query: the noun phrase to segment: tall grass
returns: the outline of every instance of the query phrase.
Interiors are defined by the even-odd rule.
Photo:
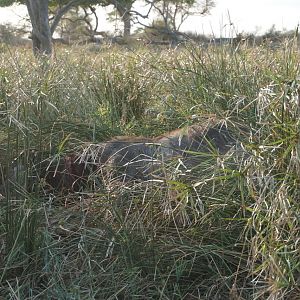
[[[202,48],[193,44],[171,50],[153,51],[147,48],[130,51],[111,49],[97,53],[85,48],[58,49],[54,63],[35,62],[30,52],[9,48],[0,58],[0,127],[1,200],[0,205],[0,294],[7,299],[289,299],[297,299],[299,292],[300,257],[299,248],[299,105],[299,56],[292,40],[276,50],[265,47],[233,49],[227,46]],[[177,164],[168,166],[172,175],[165,183],[140,184],[113,191],[100,188],[94,191],[64,195],[48,193],[36,170],[45,160],[50,161],[85,142],[99,142],[119,134],[155,135],[177,127],[196,122],[212,115],[222,119],[240,141],[239,149],[221,157],[208,153],[191,174],[179,172]]]

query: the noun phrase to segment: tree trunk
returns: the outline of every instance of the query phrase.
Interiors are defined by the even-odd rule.
[[[26,0],[26,4],[28,12],[30,17],[32,28],[32,39],[33,51],[36,56],[42,55],[46,55],[50,56],[52,53],[52,40],[50,28],[49,24],[48,9],[48,4],[49,0]]]
[[[123,15],[122,18],[122,19],[124,26],[123,36],[126,37],[130,36],[131,32],[131,17],[130,12],[129,14],[127,10]]]
[[[127,37],[130,36],[131,32],[131,15],[130,11],[132,7],[132,3],[125,5],[121,2],[117,1],[113,1],[113,3],[119,15],[120,16],[124,26],[123,33],[123,37]]]

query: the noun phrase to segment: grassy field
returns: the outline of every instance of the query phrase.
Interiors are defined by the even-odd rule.
[[[0,203],[0,299],[283,299],[300,299],[300,136],[299,55],[295,41],[291,40],[274,49],[267,45],[253,48],[224,46],[202,47],[190,44],[174,49],[159,48],[125,49],[110,47],[99,48],[91,47],[58,48],[52,63],[35,60],[29,50],[0,47],[0,157],[2,189]],[[136,135],[155,136],[172,129],[200,122],[212,116],[224,122],[242,144],[244,156],[234,154],[223,157],[209,154],[191,175],[173,172],[165,184],[136,184],[130,188],[111,191],[99,183],[96,189],[66,195],[46,192],[42,182],[31,179],[36,168],[42,160],[50,161],[87,142],[97,143],[116,135]]]

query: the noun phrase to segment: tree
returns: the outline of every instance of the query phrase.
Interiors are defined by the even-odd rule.
[[[43,55],[52,55],[52,36],[60,20],[65,13],[74,6],[80,4],[80,0],[57,1],[41,0],[23,0],[16,1],[10,0],[0,0],[0,6],[9,6],[14,3],[25,4],[27,8],[32,28],[31,37],[32,41],[33,51],[36,56]],[[54,17],[50,27],[49,18],[49,5],[56,5],[60,5],[60,9],[56,13]]]
[[[96,9],[92,6],[80,6],[71,8],[62,18],[56,30],[60,37],[60,41],[64,43],[69,43],[73,41],[80,41],[81,43],[90,42],[94,42],[98,41],[96,36],[99,35],[105,36],[107,34],[102,31],[98,31],[98,17],[96,13]],[[55,15],[55,12],[50,12],[50,15],[53,14]]]
[[[118,18],[120,18],[123,24],[123,36],[125,37],[130,35],[131,33],[132,17],[133,13],[132,9],[133,5],[136,0],[97,0],[97,4],[103,7],[106,7],[111,5],[114,6],[115,11],[117,12]]]
[[[34,50],[35,55],[44,54],[51,55],[52,51],[52,37],[50,28],[49,24],[48,7],[48,0],[26,0],[25,3],[26,4],[31,23],[32,27],[32,35],[31,33],[33,52]]]
[[[153,26],[148,26],[143,24],[146,28],[150,28],[155,29],[160,33],[169,36],[173,40],[177,39],[181,27],[188,17],[192,15],[204,15],[208,14],[215,4],[213,0],[154,0],[145,0],[154,10],[158,16],[158,20],[156,20],[156,24],[160,24],[156,27],[154,23]]]
[[[81,39],[84,37],[85,39],[87,35],[86,24],[84,18],[85,17],[79,7],[75,7],[71,9],[70,9],[62,18],[58,26],[56,31],[59,35],[62,41],[64,41],[68,43],[72,41],[77,40],[76,41]]]
[[[144,14],[143,14],[138,11],[133,9],[133,5],[138,0],[97,0],[99,1],[95,1],[99,5],[105,7],[111,5],[113,5],[117,13],[123,24],[123,37],[128,37],[131,33],[132,22],[133,23],[138,23],[135,21],[138,17],[139,18],[147,19],[148,18],[152,8],[154,7],[151,4],[148,10],[149,11]],[[150,0],[154,2],[153,3],[158,1],[160,0]],[[145,0],[147,5],[148,4],[148,0]]]
[[[111,4],[114,5],[114,6],[118,13],[122,21],[124,26],[123,31],[123,36],[126,37],[130,35],[131,33],[131,12],[134,1],[135,0],[111,0]]]

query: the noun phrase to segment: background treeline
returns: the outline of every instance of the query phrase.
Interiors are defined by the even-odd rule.
[[[280,46],[285,40],[297,38],[298,41],[300,36],[297,31],[283,31],[277,30],[274,25],[262,35],[257,35],[250,33],[235,33],[234,28],[230,34],[234,37],[228,38],[218,37],[190,32],[174,32],[165,30],[164,26],[161,21],[157,20],[150,27],[140,28],[129,36],[125,37],[121,35],[117,35],[106,32],[99,32],[96,36],[91,34],[87,27],[86,23],[79,19],[68,19],[62,20],[57,29],[58,33],[52,41],[57,44],[62,44],[69,45],[73,44],[78,45],[93,44],[116,44],[132,46],[137,45],[142,45],[153,44],[157,45],[175,46],[183,42],[192,41],[204,45],[214,44],[219,45],[231,44],[235,46],[241,45],[254,46],[264,45],[272,47]],[[2,24],[0,27],[0,42],[11,45],[19,45],[31,47],[30,33],[27,27],[20,28],[10,24]]]

